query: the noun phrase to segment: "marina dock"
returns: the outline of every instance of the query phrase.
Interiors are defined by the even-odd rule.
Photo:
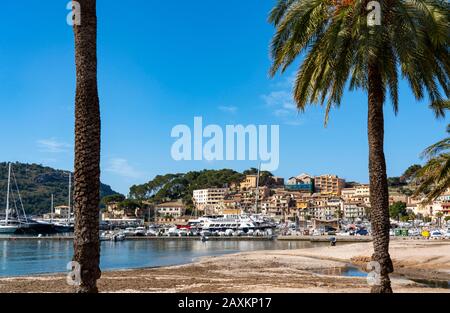
[[[38,241],[42,240],[57,241],[69,241],[74,239],[74,236],[45,236],[41,237],[33,236],[11,236],[7,237],[0,237],[0,241],[25,241],[29,240]],[[177,236],[129,236],[124,240],[143,241],[148,240],[152,241],[163,240],[196,240],[200,241],[202,237],[196,236],[185,236],[181,237]],[[222,236],[224,237],[208,237],[208,241],[262,241],[273,240],[275,237],[267,236],[254,236],[228,237]]]
[[[241,236],[237,237],[233,236],[210,236],[207,241],[265,241],[269,240],[296,241],[325,242],[329,242],[330,236],[279,236],[275,237],[271,236]],[[37,241],[41,240],[64,241],[73,240],[74,236],[46,236],[42,237],[32,236],[10,236],[8,237],[0,237],[0,241],[23,241],[30,240]],[[125,240],[143,241],[148,240],[152,241],[163,240],[201,240],[201,237],[197,236],[181,236],[183,237],[175,236],[128,236]],[[350,237],[337,237],[337,242],[368,242],[372,241],[372,236],[352,236]]]

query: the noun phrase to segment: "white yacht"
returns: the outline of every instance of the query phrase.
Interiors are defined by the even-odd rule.
[[[198,228],[212,232],[217,231],[225,231],[229,230],[238,231],[242,231],[245,233],[249,232],[249,230],[264,229],[269,229],[274,227],[274,224],[269,220],[263,216],[254,214],[255,215],[241,214],[237,215],[231,214],[225,214],[223,215],[212,215],[204,216],[200,218],[194,220],[190,220],[188,223],[191,228]]]

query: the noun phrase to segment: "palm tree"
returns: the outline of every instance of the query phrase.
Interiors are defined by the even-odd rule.
[[[80,3],[81,15],[81,25],[74,25],[75,45],[76,77],[75,122],[75,144],[74,203],[75,223],[74,260],[81,265],[81,283],[77,291],[81,293],[90,293],[97,292],[96,280],[100,278],[101,272],[99,266],[100,255],[99,232],[99,210],[100,170],[100,115],[97,85],[97,67],[96,44],[97,31],[96,0],[76,0]]]
[[[448,137],[429,147],[423,152],[422,156],[428,159],[427,163],[415,174],[415,180],[420,182],[420,186],[415,192],[416,196],[424,194],[426,198],[424,204],[430,203],[447,190],[450,186],[450,137]],[[450,123],[447,128],[447,131],[450,135]]]
[[[362,89],[368,93],[368,124],[370,196],[374,252],[372,259],[381,265],[380,284],[372,286],[372,292],[392,293],[389,275],[394,269],[389,253],[389,230],[388,189],[384,151],[384,118],[383,107],[388,89],[394,112],[398,110],[398,83],[400,73],[408,82],[416,98],[421,99],[427,94],[437,114],[443,114],[439,110],[443,101],[442,90],[448,98],[448,77],[450,65],[448,54],[449,29],[448,16],[449,4],[438,0],[386,0],[381,3],[381,25],[368,24],[368,0],[279,0],[270,14],[269,21],[276,27],[276,32],[272,40],[271,51],[273,62],[270,73],[273,77],[278,71],[284,72],[301,53],[305,56],[298,70],[294,86],[293,95],[299,110],[304,110],[308,104],[326,105],[325,124],[327,123],[330,109],[340,105],[343,93],[348,84],[349,90]]]
[[[438,227],[441,227],[441,222],[443,215],[443,213],[441,212],[437,212],[435,215],[437,219],[438,223]]]

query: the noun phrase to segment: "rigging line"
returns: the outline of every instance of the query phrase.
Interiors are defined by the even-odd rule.
[[[14,205],[16,217],[17,217],[19,224],[20,222],[20,215],[18,214],[17,203],[16,203],[17,201],[13,192],[9,195],[11,196],[13,201],[12,201]]]
[[[12,172],[12,173],[14,181],[17,191],[20,203],[22,210],[23,213],[25,218],[25,222],[28,223],[27,215],[26,215],[22,200],[22,199],[19,188],[18,187],[17,180],[13,169]]]

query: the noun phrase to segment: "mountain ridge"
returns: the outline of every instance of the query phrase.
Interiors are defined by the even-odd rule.
[[[33,163],[26,163],[16,162],[12,164],[13,172],[17,180],[17,184],[24,207],[27,214],[42,214],[50,211],[51,203],[51,195],[54,195],[54,206],[67,205],[68,199],[68,177],[69,171],[57,169],[39,164]],[[0,162],[0,212],[4,211],[6,200],[6,196],[8,172],[8,162]],[[100,190],[100,197],[102,197],[119,193],[115,191],[108,185],[102,183]],[[18,199],[14,179],[11,183],[11,188],[14,192],[10,198],[12,208],[16,204],[19,208],[20,202]]]

